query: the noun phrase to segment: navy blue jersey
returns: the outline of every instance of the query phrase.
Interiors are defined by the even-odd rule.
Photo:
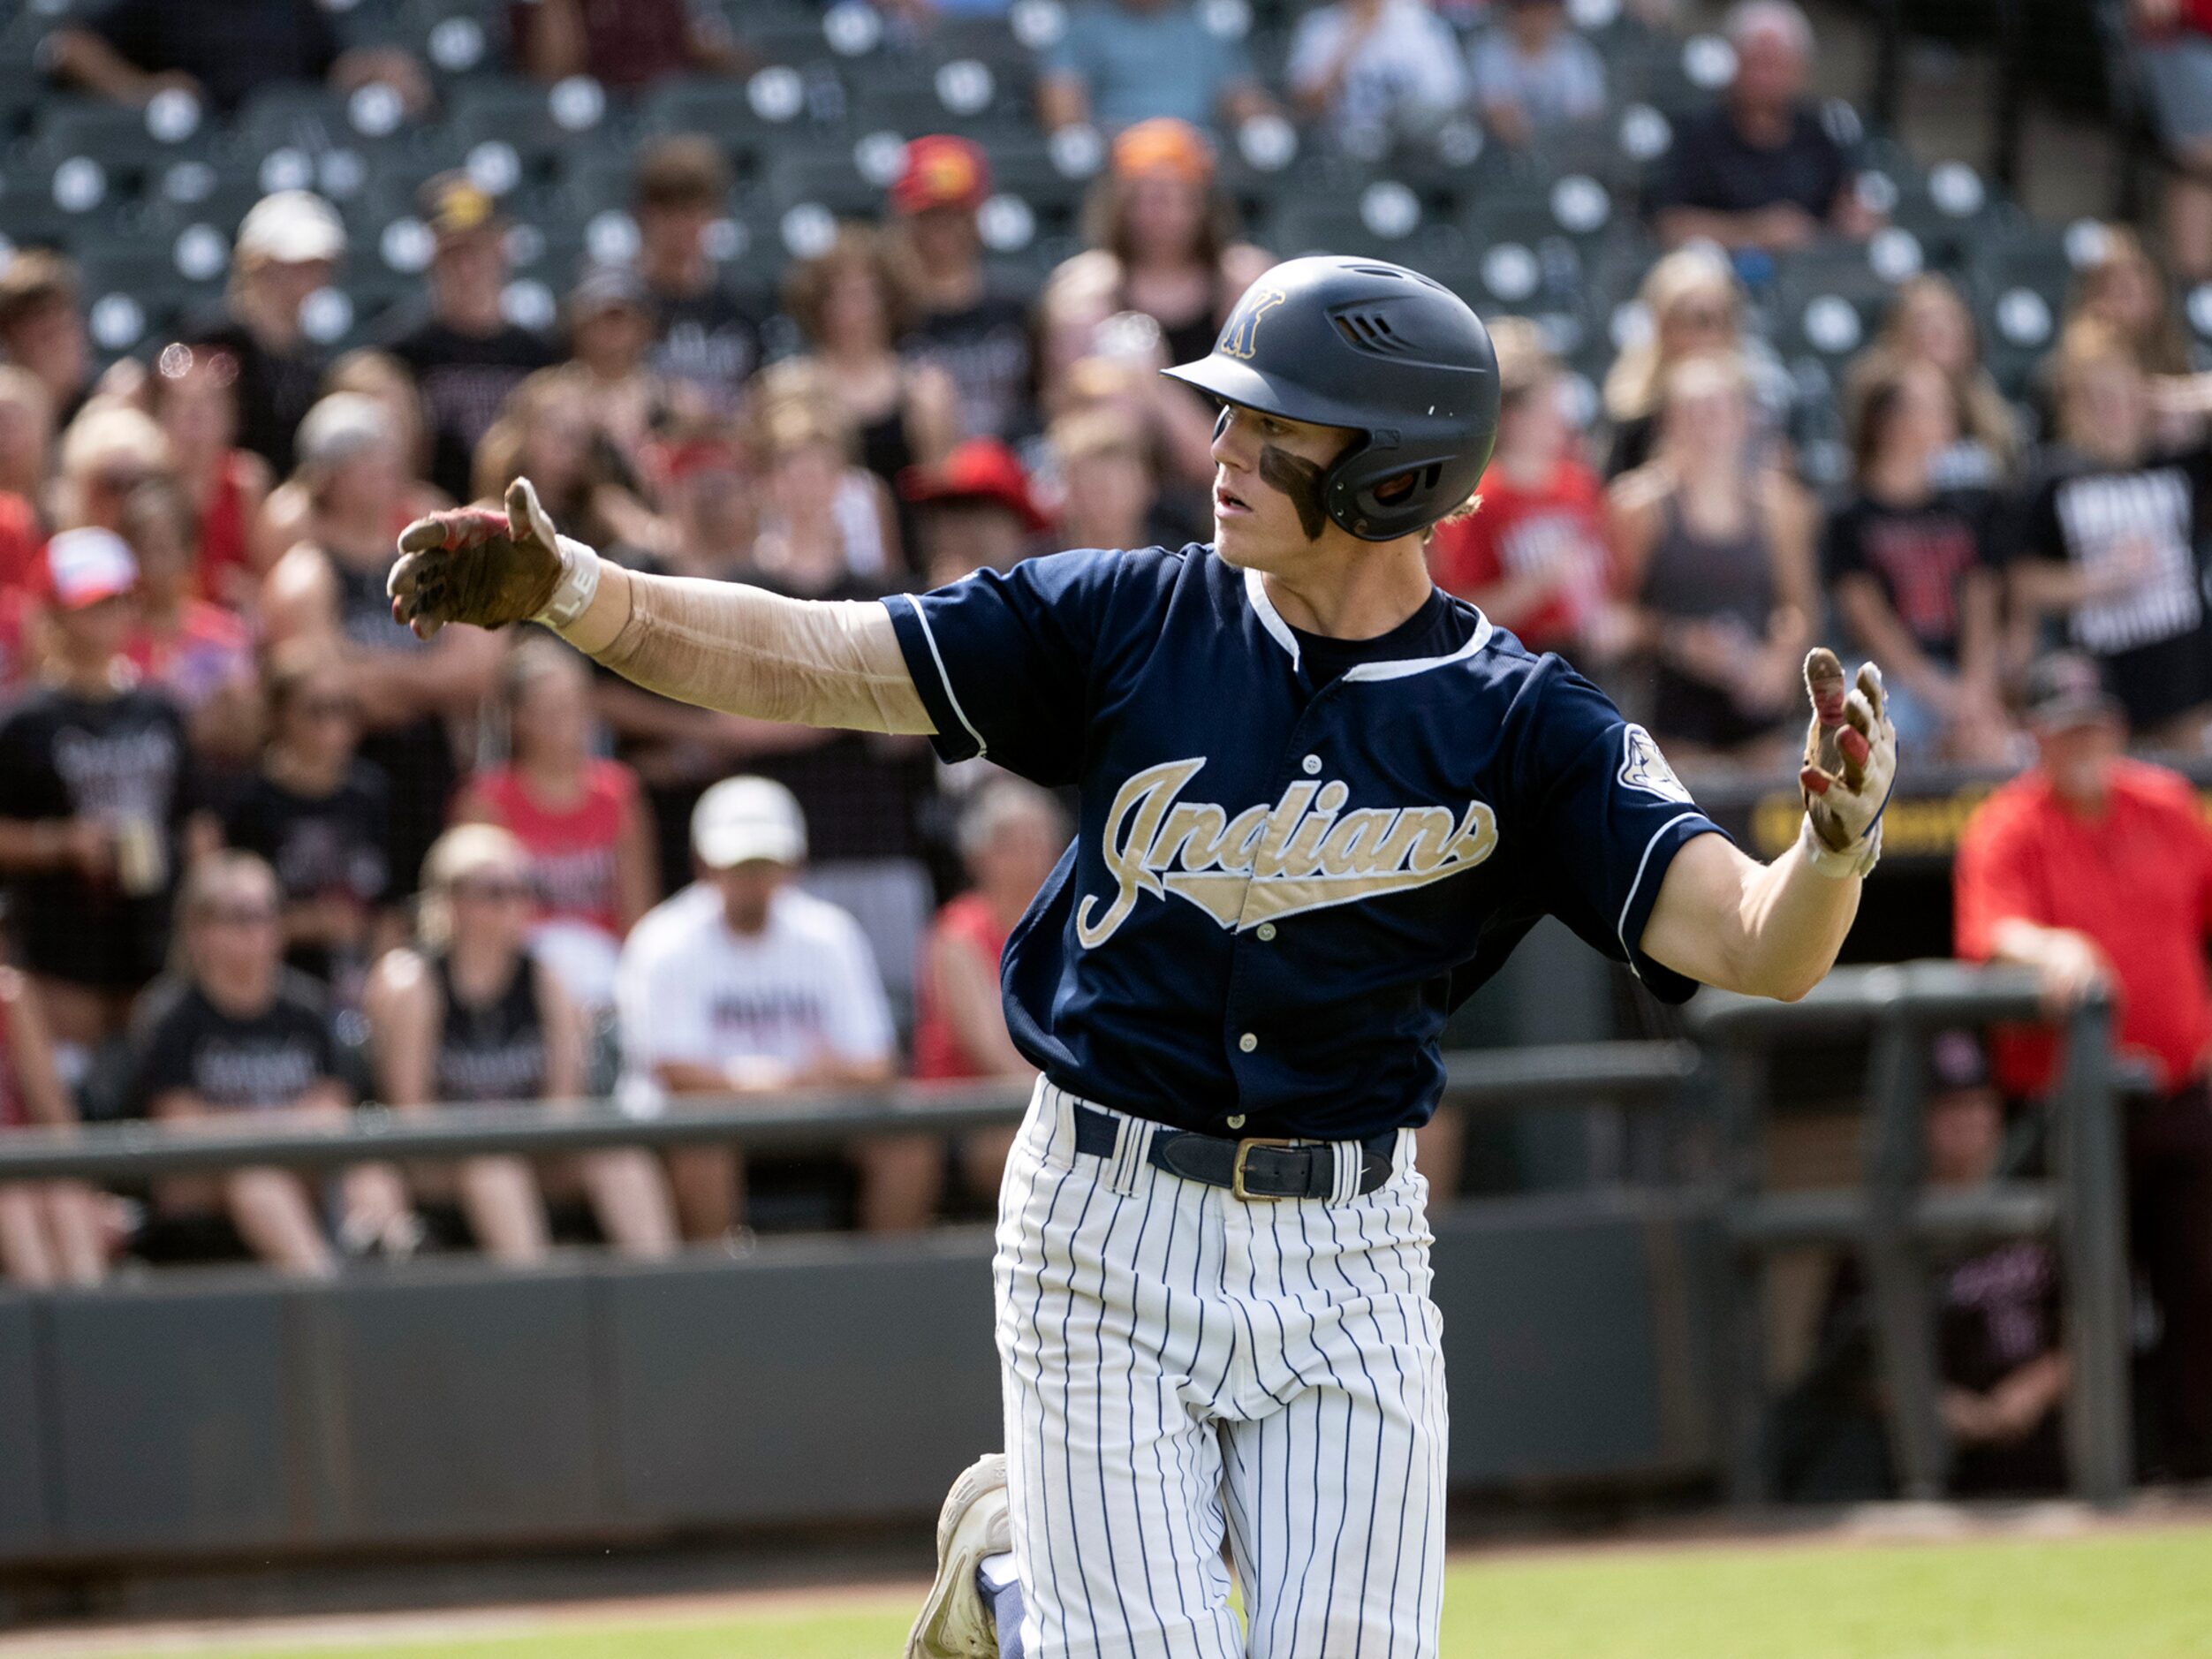
[[[1450,601],[1448,652],[1363,662],[1317,678],[1260,580],[1195,544],[1177,551],[1068,551],[885,602],[945,760],[981,755],[1042,785],[1079,787],[1079,833],[1010,939],[1001,973],[1012,1041],[1060,1088],[1123,1110],[1210,1133],[1353,1139],[1427,1121],[1443,1083],[1437,1040],[1448,1012],[1493,973],[1536,919],[1551,913],[1670,1001],[1694,988],[1637,948],[1666,868],[1683,844],[1717,829],[1693,803],[1646,734],[1556,655],[1534,656],[1462,602]]]

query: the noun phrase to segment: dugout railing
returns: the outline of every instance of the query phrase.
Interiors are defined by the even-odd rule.
[[[2129,1306],[2121,1141],[2109,1004],[2093,999],[2065,1014],[2061,1072],[2042,1106],[2047,1174],[2041,1178],[1999,1178],[1967,1189],[1940,1190],[1927,1184],[1922,1135],[1929,1041],[1938,1030],[2047,1019],[2034,978],[2022,972],[1933,961],[1837,972],[1804,1000],[1792,1004],[1705,992],[1692,1006],[1690,1022],[1706,1057],[1701,1085],[1716,1128],[1732,1274],[1721,1375],[1728,1489],[1738,1503],[1761,1503],[1771,1494],[1762,1276],[1774,1254],[1814,1245],[1857,1251],[1871,1292],[1873,1341],[1897,1480],[1907,1496],[1942,1496],[1953,1451],[1941,1418],[1934,1282],[1936,1252],[1975,1240],[2043,1237],[2058,1249],[2071,1379],[2066,1403],[2067,1459],[2076,1495],[2102,1504],[2119,1499],[2130,1485]],[[1770,1099],[1766,1063],[1784,1045],[1841,1039],[1867,1040],[1861,1174],[1856,1186],[1787,1193],[1764,1191],[1760,1127]]]

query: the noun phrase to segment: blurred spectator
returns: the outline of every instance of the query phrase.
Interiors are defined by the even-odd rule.
[[[2062,652],[2041,662],[2031,678],[2026,716],[2038,749],[2037,765],[1991,794],[1963,829],[1954,869],[1958,954],[1969,959],[2014,962],[2035,972],[2055,1011],[2100,989],[2114,996],[2119,1046],[2149,1065],[2155,1091],[2126,1111],[2129,1223],[2135,1263],[2159,1311],[2159,1344],[2148,1358],[2152,1472],[2183,1480],[2212,1477],[2212,1098],[2205,1072],[2212,1049],[2212,1004],[2205,948],[2212,926],[2212,837],[2193,786],[2182,776],[2123,757],[2122,709],[2105,690],[2094,659]],[[2049,1085],[2053,1049],[2049,1035],[2019,1035],[1998,1049],[1999,1078],[2011,1094],[2032,1095]]]
[[[1887,708],[1905,753],[1936,753],[1961,761],[1996,765],[2007,759],[2010,736],[2001,701],[2001,559],[1993,543],[1992,503],[1984,491],[1946,489],[1937,482],[1937,465],[1958,442],[1958,409],[1951,383],[1936,361],[1883,358],[1864,379],[1851,493],[1827,521],[1822,563],[1838,613],[1858,647],[1882,667]]]
[[[191,540],[195,555],[194,586],[201,597],[238,612],[252,610],[265,567],[255,564],[252,534],[273,484],[269,465],[261,456],[236,445],[239,425],[237,360],[221,350],[173,344],[162,350],[146,383],[149,408],[166,436],[176,480],[186,493],[193,520]]]
[[[2136,54],[2169,164],[2163,216],[2169,262],[2186,283],[2212,277],[2212,0],[2130,0]]]
[[[55,426],[51,397],[42,380],[19,364],[0,363],[0,496],[11,497],[35,510],[47,483]]]
[[[0,602],[36,580],[45,537],[42,502],[48,481],[48,458],[51,446],[51,402],[42,383],[19,366],[0,364]],[[0,673],[0,681],[12,677]]]
[[[435,234],[435,249],[428,276],[429,314],[389,341],[389,350],[413,373],[433,436],[432,481],[455,501],[470,498],[472,457],[511,393],[531,372],[558,361],[559,353],[543,336],[506,320],[502,303],[508,268],[504,238],[508,227],[493,198],[461,171],[436,175],[419,192],[419,214]]]
[[[0,1183],[0,1277],[27,1291],[95,1284],[104,1276],[107,1255],[99,1198],[80,1182]],[[77,1122],[76,1110],[56,1070],[52,1047],[36,993],[23,975],[13,968],[0,966],[0,1137],[19,1127],[69,1125]]]
[[[977,438],[959,444],[940,466],[913,469],[901,478],[901,494],[915,508],[919,570],[927,587],[943,586],[981,568],[1006,572],[1030,551],[1051,521],[1035,502],[1018,458],[1002,443]]]
[[[976,216],[990,190],[988,161],[980,147],[966,138],[937,133],[907,143],[901,171],[887,195],[894,222],[893,244],[909,301],[903,353],[941,367],[954,385],[960,436],[1013,441],[1033,428],[1034,360],[1027,294],[999,291],[987,277]]]
[[[166,436],[152,419],[133,405],[104,396],[88,403],[62,435],[53,505],[61,527],[94,526],[121,533],[125,504],[141,483],[172,474],[172,456]]]
[[[386,46],[344,49],[328,6],[308,0],[110,0],[81,20],[49,36],[44,51],[53,73],[113,100],[143,105],[165,90],[181,90],[226,112],[234,110],[255,89],[272,83],[326,80],[335,90],[348,91],[376,80],[394,88],[410,114],[420,113],[431,103],[430,87],[420,64],[401,49]]]
[[[362,711],[350,690],[345,665],[314,639],[296,640],[273,651],[267,678],[269,737],[257,773],[245,784],[225,814],[226,844],[269,862],[279,884],[285,960],[291,967],[330,987],[338,1006],[357,1007],[390,886],[389,780],[379,769],[358,757]]]
[[[356,391],[385,408],[410,477],[405,493],[407,521],[453,504],[452,500],[421,478],[429,466],[430,448],[426,421],[412,375],[397,359],[382,351],[361,347],[346,353],[330,367],[322,382],[324,395]],[[290,547],[312,535],[314,510],[306,481],[297,473],[274,485],[257,516],[249,538],[254,568],[264,574]],[[259,587],[253,594],[253,603],[258,605]]]
[[[122,653],[132,625],[136,568],[127,545],[106,529],[89,527],[58,534],[47,549],[44,678],[0,725],[0,868],[11,877],[10,926],[58,1039],[77,1050],[63,1056],[64,1076],[73,1080],[85,1049],[123,1028],[133,995],[159,971],[167,948],[171,899],[186,847],[192,781],[184,716],[167,695],[137,684]]]
[[[1085,204],[1084,230],[1088,248],[1055,269],[1040,300],[1044,355],[1042,393],[1047,411],[1056,418],[1089,398],[1086,366],[1104,361],[1125,370],[1117,397],[1141,413],[1161,445],[1166,466],[1179,482],[1210,487],[1213,410],[1202,398],[1155,372],[1157,368],[1204,357],[1244,290],[1271,262],[1264,252],[1236,239],[1234,206],[1216,182],[1212,148],[1201,133],[1180,121],[1148,121],[1119,135],[1111,149],[1109,172]],[[1149,320],[1151,328],[1128,326],[1129,314]]]
[[[1003,776],[980,789],[960,821],[959,852],[973,887],[943,905],[932,923],[917,976],[913,1076],[924,1080],[992,1078],[1034,1079],[1037,1070],[1016,1049],[1007,1030],[1000,987],[1000,965],[1007,939],[1068,845],[1072,827],[1051,793],[1026,783]],[[969,1132],[959,1139],[959,1162],[972,1198],[994,1198],[1015,1130]]]
[[[249,1113],[261,1124],[342,1125],[354,1102],[328,1013],[314,985],[282,967],[276,883],[266,864],[248,853],[210,853],[192,873],[180,900],[181,973],[149,995],[133,1026],[134,1094],[148,1117],[174,1123]],[[248,1167],[212,1177],[173,1177],[156,1184],[155,1208],[164,1217],[191,1225],[221,1254],[237,1244],[291,1275],[327,1278],[336,1267],[311,1180],[290,1170]],[[340,1238],[351,1252],[375,1248],[405,1254],[420,1231],[398,1170],[373,1163],[347,1169],[338,1183]]]
[[[2138,234],[2128,227],[2107,225],[2096,239],[2095,255],[2081,269],[2068,299],[2057,356],[2064,353],[2067,335],[2079,329],[2102,329],[2125,344],[2145,374],[2158,376],[2187,375],[2192,367],[2188,339],[2172,299],[2165,274]]]
[[[1947,1491],[1958,1497],[2057,1492],[2066,1485],[2062,1409],[2071,1377],[2068,1355],[2060,1340],[2059,1268],[2050,1244],[2041,1239],[2020,1239],[1938,1256],[1934,1264],[1940,1295],[1936,1335],[1941,1414],[1954,1450]],[[1954,1029],[1936,1034],[1931,1044],[1924,1142],[1928,1180],[1935,1188],[1957,1189],[1982,1186],[1996,1177],[2004,1145],[2004,1110],[1976,1034]],[[1877,1423],[1883,1413],[1870,1338],[1875,1321],[1866,1279],[1855,1255],[1846,1255],[1830,1289],[1822,1346],[1835,1365],[1848,1367],[1860,1408]]]
[[[660,563],[668,574],[725,577],[750,557],[758,527],[757,458],[752,447],[726,420],[679,420],[656,442],[648,461],[653,485],[670,534]]]
[[[1158,491],[1151,446],[1143,426],[1125,412],[1108,406],[1077,411],[1055,421],[1049,430],[1049,450],[1058,477],[1060,502],[1054,539],[1061,548],[1132,549],[1177,543],[1180,528],[1158,512]]]
[[[1428,542],[1431,570],[1438,585],[1475,604],[1495,623],[1514,632],[1533,652],[1557,651],[1572,656],[1587,673],[1619,654],[1626,625],[1610,599],[1612,572],[1603,485],[1578,453],[1577,436],[1566,418],[1561,367],[1544,347],[1537,327],[1524,319],[1508,317],[1492,324],[1501,394],[1496,447],[1483,481],[1479,511],[1436,526]]]
[[[886,238],[874,227],[848,223],[827,253],[794,263],[783,278],[783,304],[809,344],[808,360],[819,365],[825,383],[852,424],[859,463],[889,484],[909,466],[935,462],[951,448],[958,430],[958,395],[947,373],[931,361],[902,360],[895,346],[905,329],[905,302]]]
[[[1073,9],[1064,34],[1045,54],[1037,91],[1039,117],[1048,131],[1085,122],[1111,132],[1155,117],[1168,117],[1202,128],[1218,117],[1233,125],[1272,109],[1240,44],[1208,28],[1189,0],[1087,0]]]
[[[0,356],[35,375],[48,394],[52,420],[60,425],[71,420],[92,390],[93,369],[76,269],[64,256],[48,248],[30,248],[0,257]]]
[[[288,190],[261,199],[241,222],[234,246],[224,316],[186,332],[191,342],[227,352],[235,362],[239,443],[266,459],[278,477],[292,470],[295,432],[316,398],[327,358],[301,326],[301,309],[307,298],[330,283],[348,246],[343,223],[329,203],[304,190]]]
[[[807,857],[807,825],[791,792],[763,778],[725,779],[701,797],[693,822],[693,847],[702,880],[657,907],[634,928],[623,951],[618,991],[622,1042],[633,1098],[788,1093],[812,1086],[883,1082],[893,1075],[895,1035],[867,940],[850,915],[796,889],[792,879]],[[860,1223],[869,1230],[911,1230],[927,1223],[941,1181],[941,1144],[932,1136],[869,1137],[851,1148],[860,1175]],[[741,1219],[745,1155],[735,1148],[707,1148],[672,1153],[669,1159],[684,1236],[694,1241],[723,1238]]]
[[[506,484],[519,475],[530,477],[546,507],[568,534],[602,549],[654,548],[664,539],[662,525],[638,496],[639,483],[625,458],[596,424],[589,374],[578,363],[566,363],[533,373],[514,388],[476,449],[473,464],[473,499],[496,502],[502,498]]]
[[[616,963],[621,942],[660,894],[653,827],[630,768],[595,754],[589,673],[586,660],[549,635],[534,633],[523,640],[503,664],[499,693],[510,741],[507,764],[477,772],[464,787],[455,805],[456,820],[495,824],[513,835],[524,851],[537,907],[530,943],[571,997],[587,1009],[611,1007]]]
[[[1549,131],[1597,119],[1606,111],[1607,83],[1603,62],[1595,49],[1570,26],[1562,0],[1502,0],[1501,15],[1475,42],[1470,51],[1475,98],[1488,131],[1507,143],[1520,146]]]
[[[2197,550],[2205,534],[2200,503],[2212,479],[2212,451],[2201,441],[2186,451],[2164,451],[2154,434],[2149,382],[2128,345],[2107,330],[2086,326],[2072,330],[2057,374],[2058,440],[2029,493],[2012,568],[2014,594],[2027,626],[2046,618],[2063,623],[2070,641],[2101,662],[2135,736],[2194,749],[2212,698],[2212,640],[2199,580]]]
[[[728,164],[715,140],[695,133],[658,140],[640,150],[634,178],[633,210],[640,238],[638,265],[654,310],[655,332],[648,363],[662,379],[691,390],[715,413],[727,414],[738,408],[746,382],[760,360],[758,322],[729,292],[707,246],[710,227],[729,214],[731,181]]]
[[[1723,99],[1712,109],[1677,122],[1672,145],[1658,166],[1648,194],[1658,235],[1670,245],[1706,239],[1729,249],[1756,248],[1776,252],[1803,247],[1828,231],[1852,238],[1870,234],[1877,221],[1857,196],[1858,157],[1824,127],[1818,107],[1806,96],[1815,42],[1810,23],[1792,0],[1741,0],[1730,11],[1725,30],[1737,58],[1736,74]]]
[[[883,479],[854,462],[852,430],[847,412],[813,361],[790,359],[762,375],[759,398],[760,484],[758,532],[746,555],[755,574],[799,596],[875,596],[901,557],[898,532]]]
[[[683,0],[509,0],[508,19],[517,61],[527,75],[548,83],[585,74],[617,89],[631,89],[689,69],[718,74],[741,72],[747,57],[717,11]]]
[[[339,393],[322,400],[302,423],[299,442],[301,478],[315,507],[311,533],[272,567],[264,593],[261,620],[269,643],[312,640],[346,671],[345,687],[369,732],[360,752],[383,771],[392,785],[390,850],[396,891],[405,894],[430,844],[443,827],[449,799],[458,774],[454,728],[471,725],[496,673],[502,641],[480,629],[447,629],[428,642],[392,619],[385,582],[408,511],[406,472],[389,411],[362,394]]]
[[[1949,278],[1925,272],[1900,284],[1872,350],[1863,354],[1847,376],[1845,388],[1845,427],[1855,446],[1865,376],[1886,360],[1920,360],[1933,364],[1951,381],[1958,412],[1959,433],[1951,447],[1935,459],[1932,475],[1939,488],[1990,488],[2011,477],[2020,460],[2021,441],[2017,415],[1982,361],[1981,341],[1972,313]]]
[[[647,292],[641,279],[625,266],[601,265],[587,269],[566,299],[566,320],[573,362],[580,373],[596,427],[633,472],[653,432],[666,419],[670,390],[647,366],[655,330]]]
[[[235,614],[199,596],[195,580],[194,513],[182,489],[168,476],[156,476],[140,484],[126,500],[122,520],[124,535],[136,560],[135,625],[125,643],[125,655],[143,681],[171,696],[186,717],[193,754],[202,763],[217,771],[248,765],[260,740],[260,700],[250,632]]]
[[[587,1029],[584,1017],[526,941],[534,893],[524,847],[504,829],[470,823],[450,830],[432,847],[423,875],[419,947],[388,952],[373,973],[365,1005],[381,1098],[398,1111],[416,1114],[436,1105],[577,1100],[584,1092]],[[627,1255],[655,1260],[672,1254],[677,1239],[670,1194],[658,1163],[640,1149],[610,1149],[550,1162],[542,1171],[521,1155],[485,1155],[414,1176],[415,1190],[426,1199],[456,1203],[476,1246],[494,1259],[518,1265],[542,1262],[551,1250],[546,1195],[585,1195],[603,1239]]]
[[[1767,450],[1784,438],[1794,414],[1795,387],[1791,375],[1745,327],[1745,293],[1728,261],[1708,247],[1690,247],[1664,255],[1651,266],[1639,289],[1637,302],[1647,325],[1621,351],[1605,376],[1602,401],[1611,431],[1603,469],[1608,480],[1645,464],[1654,452],[1663,385],[1671,367],[1694,355],[1728,352],[1739,357],[1753,377],[1760,447]]]
[[[1754,447],[1747,375],[1732,356],[1707,356],[1679,364],[1667,374],[1658,444],[1652,461],[1616,481],[1610,490],[1614,543],[1622,566],[1621,586],[1640,610],[1636,633],[1656,668],[1649,724],[1677,759],[1729,757],[1752,764],[1774,764],[1796,738],[1787,727],[1801,702],[1801,663],[1819,602],[1814,557],[1816,511],[1792,479],[1758,459]]]
[[[1466,98],[1466,76],[1456,37],[1422,0],[1331,0],[1300,17],[1291,43],[1285,75],[1295,109],[1301,116],[1323,122],[1337,142],[1362,155],[1382,155],[1394,139],[1426,135],[1458,110]]]

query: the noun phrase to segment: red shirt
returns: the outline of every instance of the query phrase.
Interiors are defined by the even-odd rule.
[[[1590,468],[1563,456],[1548,476],[1534,488],[1521,486],[1498,470],[1484,477],[1480,509],[1464,519],[1437,526],[1429,542],[1433,579],[1449,592],[1480,603],[1480,591],[1511,577],[1557,572],[1551,591],[1533,610],[1516,619],[1501,619],[1533,651],[1564,648],[1583,632],[1602,600],[1611,565],[1603,507],[1603,485]]]
[[[2212,984],[2208,984],[2203,942],[2212,930],[2212,830],[2190,784],[2176,774],[2143,763],[2125,760],[2116,765],[2108,811],[2100,819],[2084,819],[2059,801],[2046,774],[2034,769],[1997,790],[1977,809],[1962,833],[1954,870],[1958,951],[1966,959],[1987,960],[1997,923],[2011,919],[2081,932],[2097,943],[2117,976],[2120,1042],[2153,1060],[2169,1088],[2196,1078],[2212,1043]],[[2049,1079],[2052,1049],[2049,1034],[2011,1037],[1998,1045],[1998,1072],[2007,1088],[2033,1093]]]
[[[533,879],[540,893],[540,919],[584,921],[619,941],[624,933],[618,892],[617,850],[639,788],[633,772],[617,761],[595,760],[588,763],[584,791],[573,807],[551,809],[532,799],[516,769],[509,766],[478,776],[473,787],[494,821],[515,834],[531,855]]]
[[[215,481],[198,526],[197,582],[202,597],[216,603],[230,602],[231,584],[243,579],[231,574],[249,572],[246,514],[245,509],[245,484],[252,458],[245,451],[227,451],[216,463]]]
[[[913,1076],[923,1079],[966,1079],[990,1076],[990,1072],[965,1049],[940,1005],[929,965],[937,942],[947,937],[969,944],[996,966],[1003,956],[1009,931],[997,926],[984,898],[975,892],[954,898],[941,909],[925,942],[921,970],[917,976]]]
[[[234,613],[203,601],[189,598],[180,607],[176,629],[158,636],[141,625],[134,629],[125,644],[125,654],[145,679],[167,690],[187,709],[196,709],[229,684],[254,677],[253,640],[248,628]]]
[[[42,580],[45,536],[32,503],[13,491],[0,491],[0,592],[27,587]]]

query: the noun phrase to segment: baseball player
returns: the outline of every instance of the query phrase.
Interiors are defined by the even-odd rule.
[[[981,754],[1039,784],[1078,790],[1080,830],[1006,947],[1002,986],[1011,1038],[1042,1075],[1003,1185],[994,1271],[1006,1447],[962,1474],[940,1517],[938,1579],[908,1645],[911,1655],[1414,1656],[1437,1652],[1444,1529],[1445,1393],[1414,1135],[1439,1099],[1444,1019],[1547,913],[1675,1001],[1701,983],[1792,998],[1829,968],[1875,857],[1896,746],[1871,664],[1850,690],[1832,654],[1812,654],[1804,834],[1769,866],[1749,860],[1698,809],[1650,738],[1556,655],[1537,656],[1428,580],[1426,533],[1469,504],[1490,451],[1498,401],[1490,341],[1467,306],[1428,277],[1378,261],[1316,256],[1282,263],[1251,286],[1206,359],[1167,371],[1218,400],[1214,542],[1175,549],[1067,551],[879,603],[798,602],[738,585],[638,576],[556,534],[523,480],[499,511],[459,509],[410,526],[390,580],[396,616],[420,630],[535,618],[640,685],[749,716],[930,736],[947,761]],[[1247,1625],[1232,1613],[1225,1539]]]

